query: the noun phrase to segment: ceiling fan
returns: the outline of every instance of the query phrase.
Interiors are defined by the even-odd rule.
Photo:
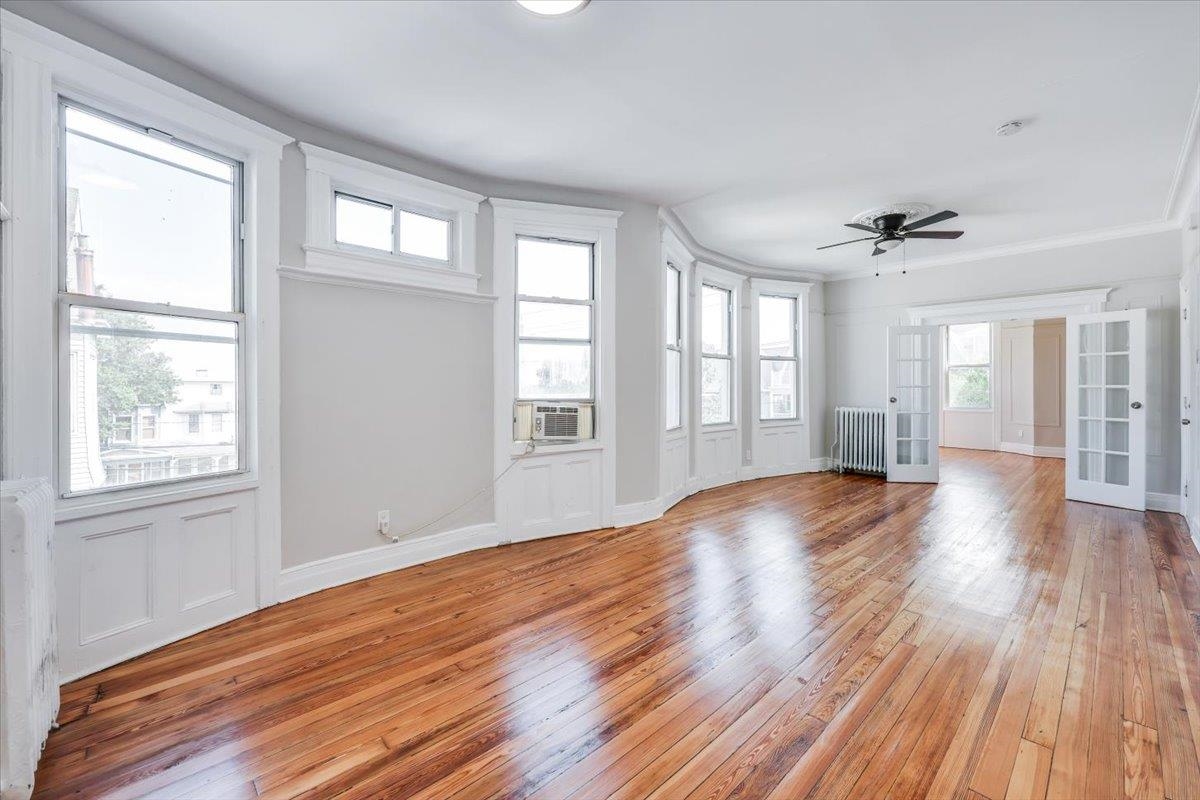
[[[846,227],[873,233],[869,236],[816,248],[820,250],[873,239],[875,245],[872,256],[877,256],[900,245],[908,238],[929,239],[956,239],[963,235],[964,231],[921,231],[917,230],[958,216],[956,212],[945,210],[906,224],[907,214],[902,213],[887,213],[873,218],[872,225],[847,222]]]

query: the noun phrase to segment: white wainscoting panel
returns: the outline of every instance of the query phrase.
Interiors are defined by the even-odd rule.
[[[687,490],[688,466],[688,437],[686,432],[673,438],[668,438],[664,441],[662,469],[662,485],[660,489],[660,496],[664,497],[672,504],[683,497]]]
[[[697,470],[697,482],[700,488],[708,488],[737,481],[741,464],[738,430],[734,428],[723,428],[716,430],[702,430],[698,437]]]
[[[130,657],[252,611],[256,608],[255,493],[249,490],[57,523],[56,530],[60,660],[64,681],[85,675]]]
[[[507,540],[518,541],[602,528],[602,478],[600,474],[603,454],[599,449],[574,452],[535,454],[522,457],[509,474],[503,478],[508,505],[503,511],[501,530]]]
[[[809,444],[806,427],[802,424],[776,425],[759,423],[755,427],[753,449],[753,464],[755,477],[761,477],[788,474],[806,471],[810,459],[808,454]]]

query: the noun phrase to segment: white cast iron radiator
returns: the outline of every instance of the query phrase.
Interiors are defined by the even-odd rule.
[[[59,712],[59,684],[54,594],[55,578],[51,552],[54,526],[52,489],[46,480],[6,480],[0,486],[0,667],[0,799],[28,798],[32,790],[33,778],[42,746]]]
[[[885,447],[886,415],[883,408],[836,407],[835,412],[835,434],[833,468],[840,472],[847,470],[881,475],[886,474],[886,454]]]

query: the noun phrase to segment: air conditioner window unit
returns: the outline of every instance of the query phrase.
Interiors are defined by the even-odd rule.
[[[515,404],[514,413],[514,439],[518,441],[575,441],[593,439],[593,403],[534,401],[523,401]]]

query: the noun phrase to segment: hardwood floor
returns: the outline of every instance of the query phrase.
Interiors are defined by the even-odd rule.
[[[1064,502],[1061,460],[945,449],[940,486],[887,484],[867,477],[820,474],[767,479],[709,491],[682,502],[659,521],[471,553],[340,587],[256,613],[65,686],[61,725],[45,746],[36,797],[304,798],[788,798],[1200,798],[1200,561],[1179,517]]]

